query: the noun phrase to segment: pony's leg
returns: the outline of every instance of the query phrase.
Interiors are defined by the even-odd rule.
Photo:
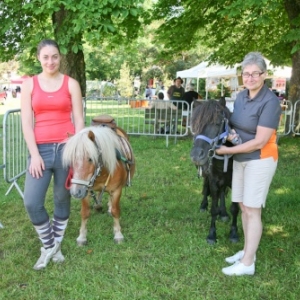
[[[212,200],[211,211],[211,225],[209,231],[209,233],[206,240],[209,244],[213,244],[215,243],[217,239],[216,228],[216,220],[218,216],[219,212],[218,205],[218,201],[219,197],[218,193],[212,192],[214,193],[211,193]],[[212,188],[211,191],[213,190]]]
[[[117,243],[121,243],[124,239],[124,237],[122,233],[121,234],[120,217],[120,199],[122,191],[122,190],[121,186],[119,189],[114,191],[110,198],[111,202],[111,216],[112,214],[114,224],[113,225],[114,237],[114,241]]]
[[[87,222],[90,215],[89,198],[87,197],[81,200],[81,224],[79,236],[78,235],[77,242],[78,246],[82,246],[86,244],[87,242]]]
[[[239,241],[238,229],[237,224],[237,218],[239,211],[239,204],[235,202],[232,202],[230,209],[231,210],[232,218],[232,222],[230,231],[229,238],[231,242],[235,243]]]
[[[110,195],[108,202],[108,214],[111,215],[112,215],[112,199],[110,198],[112,198]]]
[[[225,190],[221,189],[223,190],[220,193],[220,219],[225,222],[229,221],[229,216],[226,209],[226,194]]]
[[[200,205],[200,212],[205,212],[208,208],[208,197],[210,194],[209,186],[209,182],[207,177],[204,177],[203,185],[202,189],[202,193],[203,197],[202,201]]]

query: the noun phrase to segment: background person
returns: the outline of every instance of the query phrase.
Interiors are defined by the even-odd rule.
[[[176,77],[178,78],[174,79],[174,85],[170,86],[167,92],[169,100],[183,100],[183,98],[185,91],[183,87],[182,86],[183,81],[181,77]],[[177,104],[179,103],[174,102],[174,105],[178,106],[181,106]],[[177,107],[179,108],[181,107]]]
[[[146,99],[151,99],[152,95],[152,91],[151,87],[147,85],[146,87],[145,94]]]
[[[188,91],[184,93],[183,100],[184,100],[189,103],[190,108],[194,100],[201,99],[200,95],[194,90],[195,86],[192,82],[191,84],[190,82]],[[187,107],[184,107],[184,109],[187,109]],[[185,104],[184,106],[186,106]]]
[[[158,99],[151,102],[149,105],[149,108],[151,108],[155,107],[157,109],[167,109],[169,108],[173,110],[177,110],[177,108],[171,101],[167,100],[163,102],[160,101],[165,100],[164,99],[164,95],[163,92],[159,92],[158,95]],[[158,101],[156,100],[160,100]]]
[[[34,267],[35,271],[46,267],[51,258],[56,262],[64,262],[64,257],[61,252],[61,245],[67,225],[70,212],[70,193],[65,187],[68,171],[62,167],[62,151],[69,134],[73,134],[81,130],[84,126],[81,91],[78,82],[70,77],[59,72],[61,57],[60,51],[56,42],[52,40],[42,40],[37,47],[37,56],[42,68],[41,73],[25,81],[22,86],[21,103],[21,113],[23,133],[29,152],[25,183],[24,198],[24,205],[31,221],[43,245],[41,249],[41,255]],[[53,174],[53,187],[54,215],[51,223],[48,213],[45,208],[45,196]]]
[[[151,103],[149,106],[150,109],[154,108],[157,110],[157,114],[158,118],[162,113],[164,117],[165,115],[166,114],[161,111],[163,110],[169,110],[167,109],[177,110],[177,107],[170,101],[169,100],[163,101],[164,100],[164,96],[163,92],[159,92],[158,95],[158,99],[151,102]],[[170,122],[172,123],[171,121],[164,118],[162,119],[161,119],[159,123],[164,123],[164,127],[161,127],[158,131],[158,133],[164,133],[169,134],[170,132]]]
[[[278,157],[278,152],[276,140],[276,133],[281,113],[280,103],[277,97],[264,83],[267,73],[267,68],[266,63],[262,55],[257,52],[252,52],[246,55],[242,63],[242,73],[243,83],[246,89],[239,93],[234,103],[234,110],[230,120],[231,126],[241,138],[242,144],[232,147],[228,147],[222,146],[217,150],[217,154],[233,154],[232,201],[239,202],[242,213],[242,221],[244,236],[244,245],[243,249],[232,256],[225,259],[225,261],[234,265],[222,269],[222,272],[227,275],[253,275],[255,271],[256,252],[259,245],[262,233],[262,224],[261,217],[262,209],[265,205],[268,192],[272,179],[277,167]],[[231,137],[231,139],[235,137],[234,133]]]

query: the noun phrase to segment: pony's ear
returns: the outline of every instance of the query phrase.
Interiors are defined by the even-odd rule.
[[[88,133],[88,138],[93,142],[95,142],[95,136],[93,132],[93,131],[90,130]]]
[[[223,97],[220,97],[219,102],[224,108],[226,105],[226,101],[225,97],[221,96]]]

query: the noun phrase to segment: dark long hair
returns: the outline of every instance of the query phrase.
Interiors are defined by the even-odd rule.
[[[57,49],[59,53],[60,54],[61,54],[60,49],[56,41],[55,41],[51,39],[45,39],[43,40],[38,44],[37,49],[37,56],[39,56],[41,49],[46,46],[52,46],[56,48],[57,48]]]

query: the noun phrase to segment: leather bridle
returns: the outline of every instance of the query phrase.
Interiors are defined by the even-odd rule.
[[[215,158],[220,160],[224,160],[224,166],[223,171],[227,173],[228,161],[229,155],[217,155],[215,151],[220,145],[219,141],[223,141],[220,143],[222,144],[226,143],[226,140],[229,133],[230,132],[229,123],[228,119],[224,117],[222,120],[217,136],[213,138],[210,138],[204,135],[200,134],[195,137],[194,140],[200,139],[206,141],[211,147],[208,151],[207,155],[209,164],[208,166],[209,170],[210,170],[212,163],[212,159]],[[199,169],[199,174],[202,174],[202,169]],[[201,166],[198,167],[201,168]]]
[[[93,186],[96,179],[100,174],[103,167],[102,152],[101,147],[98,145],[97,144],[95,140],[94,143],[94,144],[97,149],[98,155],[98,160],[97,165],[92,176],[89,180],[84,180],[73,178],[71,180],[71,184],[76,184],[83,185],[89,188],[90,188]]]

